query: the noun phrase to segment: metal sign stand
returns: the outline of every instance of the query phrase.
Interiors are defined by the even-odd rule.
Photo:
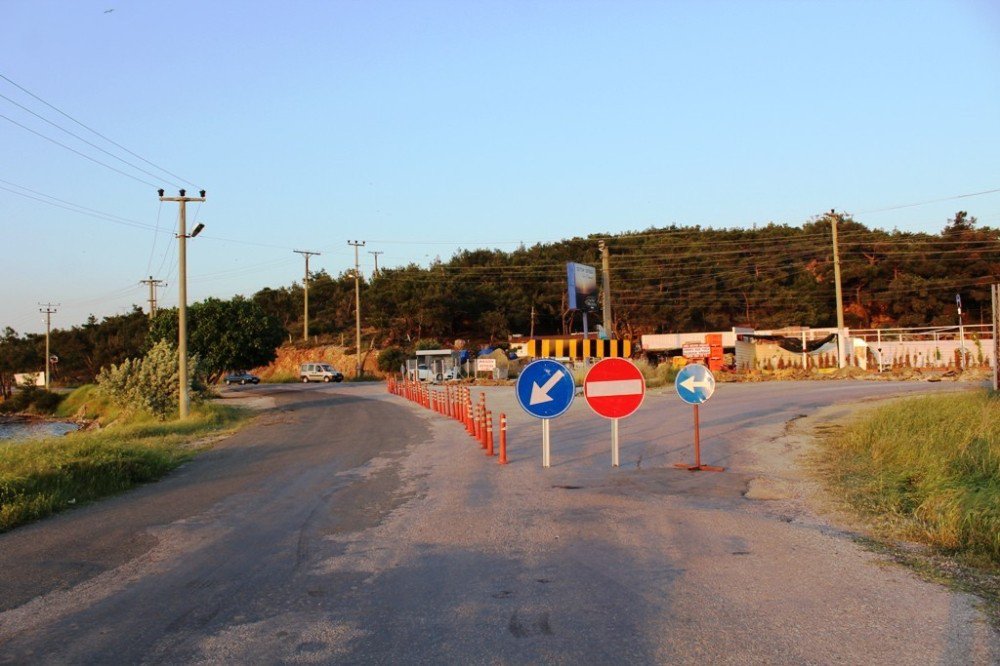
[[[615,417],[612,421],[612,467],[619,467],[619,419]]]
[[[701,464],[700,457],[700,434],[699,411],[699,405],[693,405],[694,411],[694,443],[695,461],[694,465],[688,465],[684,463],[677,463],[673,466],[691,471],[707,471],[722,472],[725,468],[723,467]]]
[[[544,468],[550,467],[550,419],[542,419],[542,464]]]

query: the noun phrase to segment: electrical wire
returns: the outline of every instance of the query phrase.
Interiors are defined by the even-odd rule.
[[[140,172],[155,178],[160,178],[161,176],[136,165],[118,156],[66,129],[6,96],[0,93],[0,98],[4,99],[52,126],[64,132],[97,150]],[[178,183],[168,181],[169,184],[180,187]]]
[[[71,147],[34,130],[0,113],[0,117],[17,126],[29,132],[76,154],[88,160],[126,177],[154,188],[157,187],[155,184],[132,175],[85,154]]]
[[[5,75],[0,73],[1,78],[20,90],[63,116],[97,136],[145,163],[182,182],[197,188],[198,186],[183,177],[179,176],[141,156],[118,143],[78,120],[42,98],[34,93],[28,90]]]

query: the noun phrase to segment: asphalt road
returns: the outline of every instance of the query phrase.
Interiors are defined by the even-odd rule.
[[[458,424],[369,385],[258,386],[227,390],[226,396],[263,396],[274,403],[255,423],[159,482],[0,536],[0,663],[867,663],[1000,663],[1000,640],[971,598],[922,580],[855,544],[852,533],[820,510],[819,494],[800,466],[815,424],[851,413],[845,404],[903,392],[961,389],[959,385],[817,382],[722,385],[701,413],[704,462],[728,467],[726,473],[689,473],[670,464],[691,459],[691,410],[666,390],[651,394],[636,415],[621,422],[621,468],[610,467],[610,425],[579,401],[552,426],[552,468],[541,469],[540,425],[515,407],[511,388],[484,388],[491,409],[510,416],[510,465],[487,458]]]

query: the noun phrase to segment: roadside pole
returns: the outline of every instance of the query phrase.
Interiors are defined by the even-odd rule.
[[[179,388],[179,418],[183,420],[187,418],[189,411],[189,390],[187,342],[187,315],[186,254],[186,238],[197,236],[203,225],[198,225],[189,237],[186,231],[186,202],[205,202],[205,190],[201,190],[198,197],[187,197],[184,189],[179,190],[179,197],[165,197],[162,188],[158,192],[160,201],[175,202],[180,204],[177,239],[178,243],[179,276],[178,285],[178,348],[179,364],[178,368]]]
[[[45,359],[45,390],[50,390],[50,366],[51,362],[50,343],[51,314],[58,312],[54,308],[61,304],[54,304],[48,303],[38,305],[44,305],[44,308],[39,311],[46,315]]]
[[[993,363],[992,383],[994,391],[1000,391],[1000,282],[991,286],[992,295]]]

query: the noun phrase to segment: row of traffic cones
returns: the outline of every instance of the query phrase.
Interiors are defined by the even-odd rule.
[[[488,456],[496,455],[494,449],[493,415],[486,405],[486,393],[480,393],[478,401],[473,403],[471,388],[461,386],[446,386],[440,389],[432,388],[418,381],[389,377],[387,381],[387,392],[401,396],[426,408],[463,423],[468,433],[477,440]],[[505,414],[501,413],[499,425],[499,464],[507,464],[507,427]]]

